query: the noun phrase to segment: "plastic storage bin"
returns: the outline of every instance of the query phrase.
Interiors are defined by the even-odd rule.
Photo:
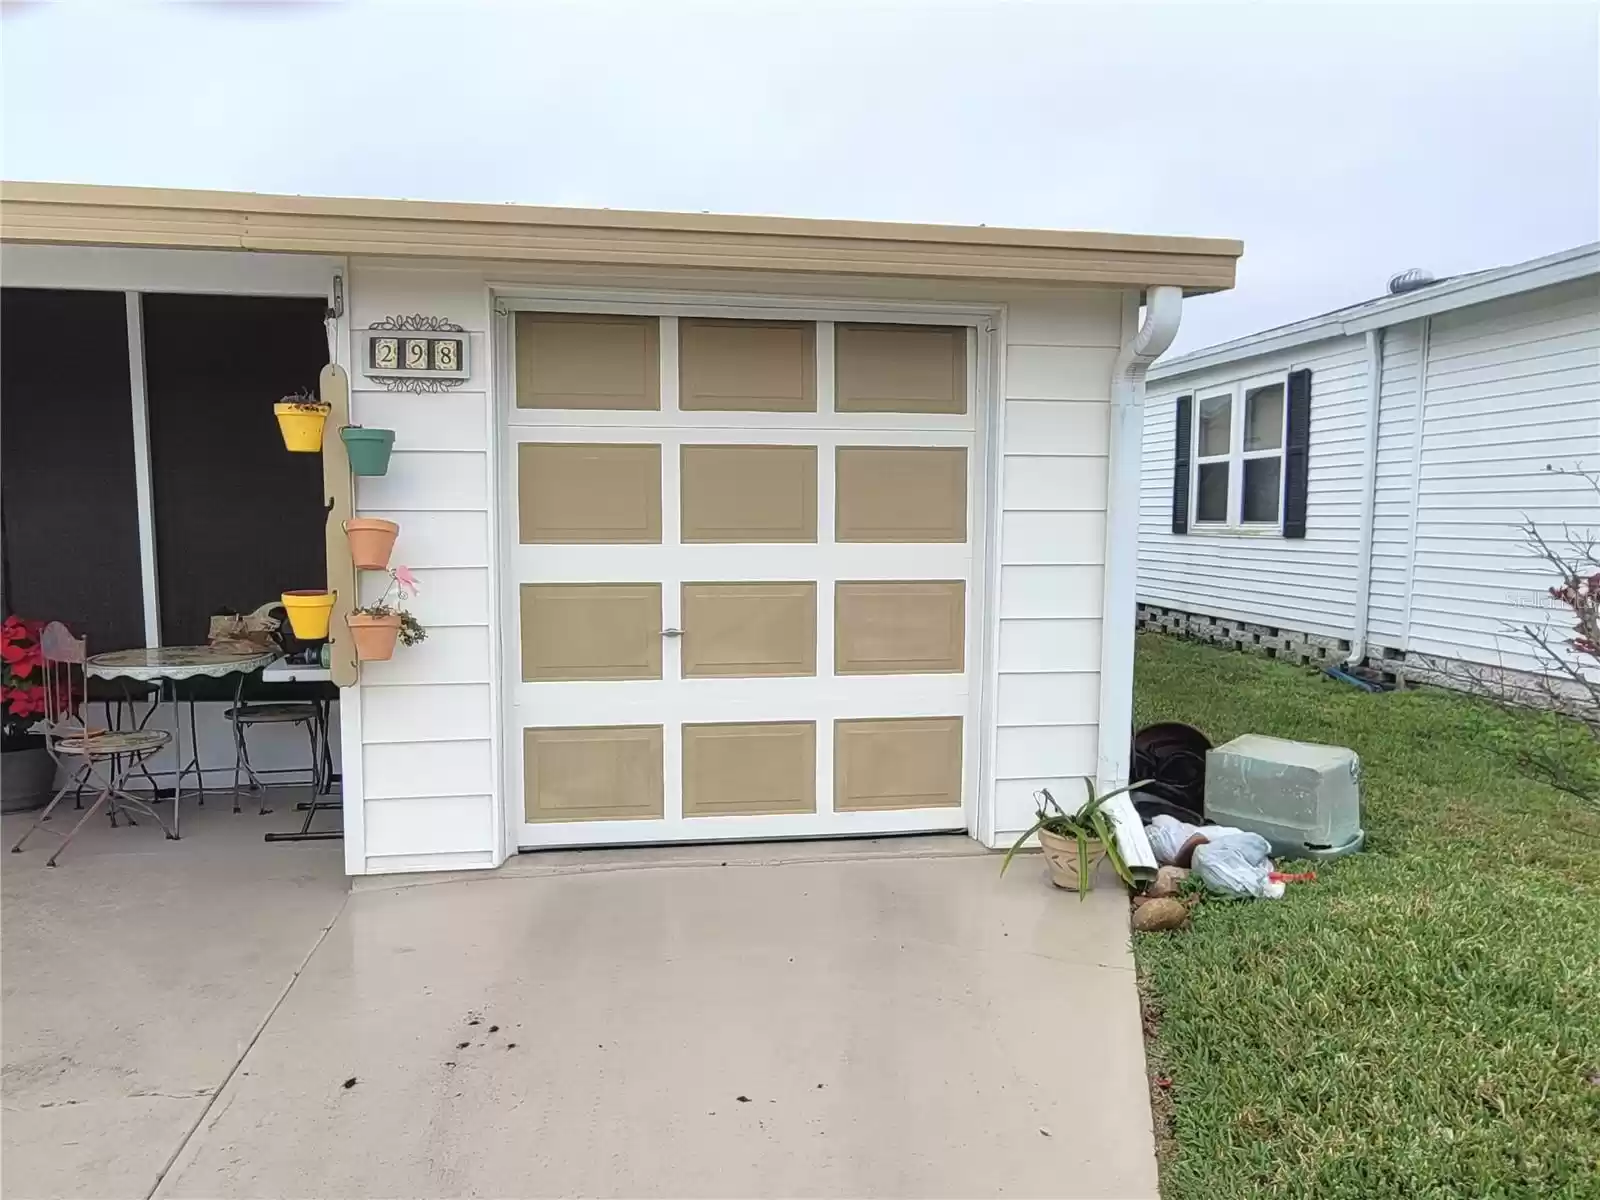
[[[1261,834],[1271,842],[1275,857],[1333,858],[1359,850],[1364,843],[1360,807],[1360,762],[1351,749],[1245,734],[1206,753],[1205,817],[1208,821]]]

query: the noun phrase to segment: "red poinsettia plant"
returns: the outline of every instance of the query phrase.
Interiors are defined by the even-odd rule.
[[[0,622],[0,728],[3,732],[3,744],[6,749],[21,749],[37,743],[38,737],[31,732],[35,724],[46,716],[47,709],[43,659],[39,643],[43,622],[31,621],[12,615]]]

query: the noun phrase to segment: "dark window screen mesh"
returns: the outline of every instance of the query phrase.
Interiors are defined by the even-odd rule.
[[[7,288],[0,292],[0,540],[5,610],[28,618],[61,621],[88,640],[91,653],[145,645],[135,484],[125,294]]]
[[[223,608],[249,612],[288,589],[324,587],[326,580],[320,455],[286,452],[272,410],[273,401],[299,390],[316,391],[320,369],[328,360],[321,300],[147,294],[142,298],[162,635],[164,644],[204,643],[211,613]]]

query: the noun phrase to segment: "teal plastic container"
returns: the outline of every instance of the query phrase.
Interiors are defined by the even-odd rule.
[[[1206,753],[1205,817],[1211,822],[1260,834],[1270,840],[1275,857],[1329,859],[1359,851],[1366,841],[1361,822],[1361,775],[1359,758],[1351,749],[1245,734]]]
[[[386,474],[395,438],[395,430],[355,426],[347,426],[340,429],[340,435],[346,446],[348,459],[354,474],[365,476],[382,476]]]

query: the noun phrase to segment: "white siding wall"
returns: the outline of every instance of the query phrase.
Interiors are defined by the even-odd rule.
[[[1367,356],[1363,337],[1340,337],[1296,349],[1148,385],[1141,476],[1138,597],[1144,603],[1237,618],[1336,637],[1348,636],[1354,608],[1367,396]],[[1185,536],[1171,533],[1176,397],[1244,379],[1301,368],[1312,370],[1312,384],[1307,535],[1304,540],[1191,528]]]
[[[1526,669],[1537,666],[1513,631],[1557,616],[1546,593],[1551,573],[1524,548],[1519,527],[1526,515],[1548,533],[1568,523],[1600,530],[1594,493],[1575,481],[1547,473],[1545,466],[1600,468],[1600,284],[1591,279],[1434,316],[1429,335],[1407,649],[1411,651]]]
[[[397,429],[389,475],[358,482],[357,512],[396,519],[403,526],[393,559],[416,569],[423,591],[413,607],[431,634],[426,644],[367,667],[358,691],[363,820],[346,859],[352,873],[491,865],[498,856],[504,822],[495,723],[498,654],[491,563],[497,507],[490,451],[494,415],[488,281],[810,294],[1007,305],[1002,351],[1003,409],[996,423],[1002,470],[993,485],[998,528],[988,684],[994,721],[980,803],[996,806],[978,828],[996,845],[1031,823],[1033,789],[1046,784],[1066,796],[1096,769],[1110,369],[1122,332],[1123,294],[1105,289],[1020,295],[981,287],[825,279],[804,281],[595,271],[536,276],[524,266],[467,270],[357,261],[348,280],[353,332],[387,315],[417,312],[448,317],[472,330],[473,378],[458,391],[418,396],[374,390],[357,366],[351,371],[355,420]],[[376,576],[363,581],[364,594],[382,583]]]
[[[419,394],[376,390],[359,367],[359,343],[352,340],[352,420],[397,430],[388,475],[356,480],[356,512],[395,520],[402,526],[391,562],[413,568],[420,590],[411,607],[430,634],[421,646],[400,649],[390,662],[366,664],[359,688],[360,773],[346,771],[347,786],[357,781],[364,799],[362,827],[351,837],[347,812],[347,866],[353,873],[492,865],[499,856],[501,822],[494,733],[495,635],[491,622],[492,472],[489,451],[492,419],[488,292],[478,271],[385,268],[356,261],[347,282],[352,333],[386,316],[416,313],[446,317],[469,330],[472,377],[455,391]],[[362,598],[373,599],[387,581],[379,573],[361,572]]]
[[[996,691],[994,844],[1008,844],[1032,822],[1035,789],[1047,786],[1062,801],[1079,798],[1079,776],[1094,777],[1097,767],[1100,643],[1107,490],[1110,370],[1122,337],[1122,298],[1119,292],[1080,293],[1053,304],[1012,302],[1008,310],[1000,489],[999,614]]]

